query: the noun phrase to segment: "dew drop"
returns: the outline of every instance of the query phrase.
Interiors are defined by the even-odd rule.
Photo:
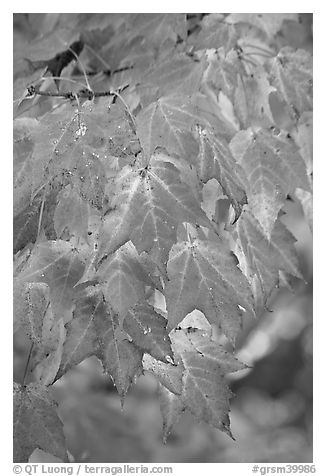
[[[173,364],[173,362],[172,358],[168,355],[165,356],[166,361],[172,364]]]

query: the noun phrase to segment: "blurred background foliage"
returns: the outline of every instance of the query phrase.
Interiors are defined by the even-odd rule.
[[[130,390],[121,409],[120,399],[110,379],[103,375],[100,363],[93,357],[86,360],[58,381],[54,386],[55,396],[59,404],[59,413],[64,423],[64,429],[72,461],[106,463],[119,462],[208,462],[217,463],[230,462],[312,462],[312,419],[313,405],[312,384],[313,374],[312,359],[313,349],[312,326],[312,239],[311,232],[303,217],[301,206],[288,200],[286,213],[282,219],[297,239],[296,245],[306,283],[295,283],[292,289],[282,288],[271,302],[269,310],[255,322],[245,322],[242,333],[237,344],[237,356],[252,368],[236,373],[230,379],[230,386],[235,395],[231,403],[231,429],[236,441],[215,429],[193,420],[192,416],[186,413],[175,426],[165,445],[162,441],[162,423],[155,379],[148,375],[142,376]],[[312,49],[311,27],[312,15],[305,15],[300,25],[287,22],[280,34],[279,41],[291,46]],[[19,329],[14,336],[14,380],[21,383],[31,344]],[[14,22],[14,35],[32,37],[37,26],[37,17],[32,15],[28,22],[25,15],[16,15]],[[32,455],[31,462],[56,461],[52,458],[38,450]]]

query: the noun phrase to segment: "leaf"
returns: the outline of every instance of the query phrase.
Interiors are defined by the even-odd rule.
[[[15,286],[14,289],[14,304],[16,317],[19,321],[25,333],[30,339],[34,343],[38,346],[40,346],[42,342],[42,333],[44,317],[49,307],[49,287],[44,283],[30,283],[24,284],[23,282],[22,286]],[[17,289],[19,293],[15,293],[15,289]]]
[[[234,93],[237,86],[237,82],[238,74],[242,75],[246,72],[243,71],[241,60],[240,62],[237,56],[236,58],[226,53],[223,47],[218,50],[207,50],[206,53],[208,65],[204,75],[204,80],[207,84],[214,92],[217,98],[221,90],[233,103]]]
[[[93,206],[100,208],[103,204],[104,189],[106,182],[104,164],[107,168],[111,164],[109,159],[112,154],[121,158],[127,158],[139,149],[139,144],[125,111],[116,105],[111,109],[103,100],[94,105],[92,101],[87,101],[79,108],[74,108],[68,104],[58,110],[44,116],[39,126],[33,133],[33,138],[35,145],[33,157],[35,162],[43,168],[43,173],[48,180],[64,172],[77,185],[81,196]]]
[[[231,13],[226,17],[225,21],[231,24],[236,24],[241,22],[248,23],[260,29],[266,33],[267,37],[272,39],[281,29],[284,20],[289,20],[298,21],[298,13]]]
[[[163,443],[166,443],[168,435],[169,435],[173,427],[178,421],[181,415],[187,407],[180,398],[162,385],[159,385],[159,395],[160,409],[163,421]]]
[[[105,188],[107,181],[103,165],[97,157],[93,154],[83,152],[78,159],[77,163],[73,170],[72,180],[74,187],[78,192],[81,198],[93,207],[101,210],[104,202]]]
[[[217,49],[223,46],[227,52],[234,47],[237,41],[237,33],[233,26],[227,24],[223,21],[221,21],[220,15],[212,13],[203,18],[201,25],[201,29],[197,35],[191,35],[189,39],[189,44],[193,45],[196,50],[207,49],[213,48]]]
[[[38,384],[31,384],[25,387],[14,382],[14,408],[13,413],[14,429],[13,433],[14,439],[14,462],[19,463],[28,462],[28,459],[34,450],[38,448],[50,453],[66,462],[67,457],[62,423],[57,414],[56,405],[52,398],[50,391],[43,386]]]
[[[166,39],[171,38],[176,41],[178,36],[185,39],[187,34],[186,27],[186,21],[185,14],[179,13],[175,14],[167,13],[137,13],[128,15],[128,22],[131,28],[132,28],[128,35],[131,38],[135,38],[139,36],[145,37],[150,43],[152,47],[159,48]]]
[[[124,328],[131,338],[133,342],[145,352],[149,353],[156,359],[169,362],[173,361],[173,356],[169,337],[166,331],[167,322],[165,318],[156,312],[153,307],[147,304],[140,303],[128,311],[123,323]]]
[[[148,106],[139,113],[136,118],[137,129],[141,144],[148,158],[154,152],[157,147],[163,147],[172,154],[175,153],[190,161],[194,161],[194,156],[198,147],[191,133],[191,129],[197,118],[196,111],[188,97],[172,95],[170,96],[162,97]]]
[[[256,68],[254,76],[252,73],[249,77],[238,75],[238,84],[234,94],[234,108],[236,116],[239,120],[241,128],[245,129],[250,126],[255,125],[263,126],[267,127],[274,123],[273,115],[269,103],[269,95],[276,89],[270,85],[267,74],[263,68]]]
[[[122,403],[125,396],[130,386],[134,380],[142,372],[142,359],[143,355],[142,351],[133,344],[133,343],[126,339],[118,340],[115,336],[106,348],[102,361],[104,369],[107,372],[111,375],[118,392],[122,399]]]
[[[175,421],[185,407],[200,421],[203,421],[226,433],[232,438],[229,426],[229,403],[232,393],[227,386],[225,378],[226,373],[234,372],[247,367],[236,359],[221,346],[211,340],[206,333],[198,329],[177,329],[170,334],[174,350],[178,355],[184,366],[182,381],[182,392],[180,396],[169,396],[169,405],[163,406],[163,416],[165,427],[165,432],[170,430],[172,425],[171,416],[172,411]],[[180,402],[175,401],[180,398]]]
[[[312,112],[304,112],[300,118],[297,124],[296,130],[293,131],[293,135],[295,142],[300,149],[300,153],[306,165],[307,169],[307,173],[309,176],[312,172],[313,166],[313,116]]]
[[[13,164],[14,210],[14,216],[16,216],[21,210],[25,208],[27,203],[31,200],[33,191],[41,182],[41,177],[38,176],[37,171],[33,163],[33,158],[34,143],[32,139],[32,132],[38,125],[38,121],[33,118],[18,118],[14,120],[13,136],[14,140],[13,147],[13,156],[14,160]]]
[[[185,221],[207,227],[212,226],[188,186],[181,182],[179,170],[169,161],[169,157],[162,153],[157,153],[152,156],[147,167],[127,166],[115,177],[115,188],[109,203],[114,210],[104,217],[99,239],[99,257],[112,253],[130,238],[139,252],[153,250],[162,262],[166,263],[169,250],[176,239],[176,227],[178,222]]]
[[[313,200],[312,193],[306,191],[299,188],[295,191],[295,194],[296,198],[300,201],[303,211],[305,217],[308,224],[312,233],[313,229]]]
[[[279,279],[279,270],[286,272],[298,278],[302,278],[294,245],[295,239],[279,219],[277,220],[271,234],[269,240],[265,235],[264,231],[259,223],[249,211],[243,209],[243,213],[237,223],[237,229],[241,245],[252,276],[256,274],[264,301],[265,302],[277,284]]]
[[[58,203],[54,215],[54,227],[58,238],[60,238],[65,229],[67,228],[70,234],[81,237],[87,242],[88,218],[88,209],[87,205],[70,185],[68,185],[58,194]]]
[[[229,339],[234,342],[241,326],[241,317],[242,313],[239,306],[247,310],[248,314],[253,314],[253,300],[249,284],[237,265],[237,260],[220,239],[213,241],[204,241],[195,239],[188,242],[180,242],[173,246],[167,268],[169,279],[165,291],[168,312],[169,328],[173,328],[189,313],[195,309],[202,311],[211,324],[218,324]]]
[[[123,398],[134,378],[141,370],[142,351],[127,340],[119,327],[118,317],[104,298],[101,286],[97,286],[86,288],[76,301],[76,307],[73,313],[73,319],[66,325],[67,335],[64,345],[61,365],[56,378],[58,379],[74,366],[78,364],[91,355],[96,355],[101,361],[106,372],[110,374],[121,397]]]
[[[249,187],[247,190],[248,202],[250,209],[261,225],[267,237],[270,237],[274,224],[288,194],[292,192],[298,187],[309,191],[310,187],[308,181],[305,165],[293,141],[283,134],[276,135],[272,135],[266,130],[262,129],[255,134],[251,134],[248,130],[246,135],[248,139],[247,148],[243,148],[241,154],[236,159],[245,172]],[[231,149],[237,148],[237,136],[232,141]],[[242,142],[242,136],[238,138]]]
[[[271,68],[270,72],[271,84],[276,87],[281,94],[288,105],[292,113],[295,117],[301,115],[303,112],[312,110],[313,105],[312,90],[312,57],[306,50],[294,50],[288,46],[280,50],[278,54],[271,62]]]
[[[180,395],[182,391],[182,377],[184,369],[183,365],[179,362],[178,365],[174,365],[171,363],[166,363],[162,361],[158,360],[147,354],[145,354],[143,358],[143,368],[155,376],[161,384],[165,387],[171,392],[177,395]]]
[[[245,189],[241,176],[243,176],[243,172],[234,159],[229,148],[227,143],[223,137],[216,136],[209,131],[198,126],[197,131],[199,142],[199,153],[197,163],[197,169],[200,180],[206,183],[211,179],[214,178],[219,182],[224,192],[228,197],[232,204],[236,214],[235,221],[240,215],[242,207],[247,201]]]
[[[66,331],[64,325],[63,319],[60,319],[53,324],[50,335],[43,337],[43,343],[44,349],[50,344],[49,349],[46,353],[45,358],[39,361],[34,370],[34,375],[37,381],[38,382],[45,386],[51,385],[54,381],[60,367],[65,339],[66,337]]]
[[[100,358],[104,354],[106,345],[113,339],[114,329],[118,325],[116,316],[111,311],[103,298],[103,294],[99,286],[86,288],[76,301],[76,306],[73,312],[73,319],[65,325],[67,334],[63,349],[62,359],[59,371],[57,375],[57,379],[63,375],[73,367],[92,355],[96,355]]]
[[[178,90],[184,96],[189,96],[195,92],[198,91],[206,63],[204,59],[202,60],[194,59],[185,54],[180,54],[178,55],[169,56],[160,62],[156,62],[155,66],[146,73],[142,79],[142,85],[138,86],[137,90],[142,98],[148,86],[158,90],[158,97],[169,96],[172,90],[175,95]]]
[[[96,277],[102,285],[103,292],[106,299],[110,304],[115,312],[120,316],[121,320],[132,307],[139,301],[145,301],[145,285],[155,288],[155,284],[143,264],[133,244],[129,242],[118,249],[115,253],[111,255],[100,264],[97,272]]]
[[[50,298],[54,313],[59,317],[71,308],[75,285],[83,275],[85,265],[80,259],[77,251],[69,242],[58,240],[38,243],[34,248],[31,256],[24,270],[19,276],[19,281],[28,283],[46,283],[50,289]]]

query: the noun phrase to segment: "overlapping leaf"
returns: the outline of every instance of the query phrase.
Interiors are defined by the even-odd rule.
[[[191,58],[185,54],[180,54],[170,57],[170,56],[157,64],[144,75],[142,79],[142,84],[137,89],[141,97],[146,93],[146,89],[151,88],[158,91],[159,97],[168,96],[172,90],[174,94],[178,91],[183,95],[190,95],[198,91],[206,64],[205,58],[200,60]]]
[[[14,210],[14,216],[20,211],[26,207],[26,203],[30,202],[34,190],[42,184],[42,174],[40,174],[39,164],[35,164],[33,161],[33,157],[34,143],[32,137],[32,133],[38,126],[38,120],[31,118],[18,118],[14,120],[13,133],[14,142],[13,147],[13,156],[14,160],[13,164]]]
[[[196,153],[197,145],[191,133],[192,126],[198,118],[196,111],[189,98],[182,96],[171,95],[171,96],[162,97],[145,108],[137,116],[136,121],[138,134],[145,153],[149,156],[153,153],[156,147],[163,147],[172,154],[175,153],[188,160],[193,161]]]
[[[154,308],[146,303],[140,303],[128,311],[123,323],[123,327],[130,336],[135,344],[144,351],[150,354],[157,359],[170,362],[173,360],[173,356],[170,341],[166,329],[167,322],[165,318],[156,312]]]
[[[135,305],[139,301],[145,301],[145,285],[156,288],[156,282],[151,275],[151,270],[147,268],[147,263],[143,261],[132,243],[128,242],[119,248],[115,253],[111,255],[100,264],[97,272],[96,277],[101,283],[104,295],[106,299],[110,304],[115,312],[122,318],[126,315],[127,311]]]
[[[242,313],[239,306],[247,310],[249,314],[253,314],[253,299],[248,281],[237,266],[237,260],[221,240],[211,241],[196,240],[189,242],[180,242],[173,246],[168,264],[168,271],[169,281],[165,289],[168,313],[169,327],[173,328],[189,313],[195,309],[202,311],[211,323],[219,325],[227,337],[234,341],[241,327],[241,317]]]
[[[65,446],[65,439],[63,431],[63,425],[57,414],[56,405],[51,395],[50,390],[46,389],[43,385],[35,384],[24,386],[14,383],[14,406],[13,410],[14,434],[14,462],[21,463],[28,462],[28,459],[34,450],[38,448],[66,461],[67,457]]]
[[[73,313],[73,319],[66,325],[67,333],[66,339],[64,345],[62,359],[57,378],[59,378],[65,373],[91,355],[103,355],[105,344],[113,338],[114,327],[117,327],[117,320],[115,316],[106,305],[101,290],[97,287],[91,287],[86,289],[76,302],[76,306]]]
[[[171,338],[174,351],[183,364],[184,368],[182,379],[182,391],[180,395],[175,395],[164,391],[161,401],[161,408],[163,419],[164,435],[168,433],[182,411],[187,408],[199,421],[204,421],[233,437],[229,428],[229,401],[232,396],[225,379],[225,374],[243,369],[247,367],[215,342],[211,340],[205,332],[199,329],[190,328],[177,330],[171,332]]]
[[[247,201],[244,184],[242,178],[243,172],[236,162],[232,155],[228,145],[224,138],[213,135],[212,133],[200,127],[197,127],[198,138],[200,143],[197,165],[198,176],[205,183],[214,178],[219,182],[224,192],[230,200],[234,208],[236,215],[236,219],[239,217],[242,207]]]
[[[266,236],[263,229],[259,223],[249,211],[244,210],[237,224],[237,228],[241,245],[243,251],[252,276],[256,275],[260,285],[262,295],[265,302],[270,295],[273,289],[278,283],[280,270],[299,278],[302,277],[298,264],[298,260],[294,246],[295,239],[279,219],[277,220],[271,234],[269,240]]]
[[[298,21],[298,13],[232,13],[226,17],[225,21],[231,24],[244,23],[248,23],[260,29],[265,32],[268,38],[273,38],[276,34],[281,28],[284,20]]]
[[[257,67],[254,75],[246,76],[238,76],[237,86],[234,95],[234,108],[236,116],[240,122],[241,128],[245,129],[250,126],[254,126],[267,127],[274,123],[273,117],[269,102],[269,96],[271,92],[275,91],[275,88],[269,83],[266,71]]]
[[[141,370],[142,351],[128,341],[120,329],[118,318],[111,307],[104,298],[101,286],[88,287],[76,300],[76,306],[73,313],[73,318],[66,326],[67,336],[64,344],[61,365],[56,378],[58,379],[74,366],[81,362],[86,358],[95,354],[102,362],[105,371],[111,375],[119,393],[123,397],[126,393],[133,379]]]
[[[87,241],[88,220],[88,210],[87,205],[69,184],[58,196],[58,204],[55,211],[54,218],[54,226],[58,237],[60,238],[64,230],[67,228],[70,234],[73,234],[78,237],[81,237]]]
[[[185,39],[187,34],[186,27],[186,18],[185,14],[179,13],[175,14],[167,13],[139,13],[137,14],[129,14],[127,19],[131,29],[128,33],[129,38],[135,38],[139,36],[143,36],[151,43],[152,47],[159,48],[165,40],[171,38],[176,42],[178,36],[183,39]]]
[[[35,245],[31,256],[25,268],[18,278],[20,282],[41,283],[46,283],[50,289],[50,296],[51,304],[56,315],[60,317],[68,310],[72,308],[72,301],[74,294],[74,287],[83,274],[85,265],[78,255],[77,251],[69,242],[59,240],[55,241],[41,242]]]
[[[178,222],[189,222],[210,228],[210,223],[192,192],[180,179],[180,174],[178,170],[162,152],[152,156],[146,168],[126,166],[115,178],[115,190],[110,203],[113,210],[104,219],[99,242],[99,256],[114,252],[122,244],[131,239],[139,252],[152,250],[159,255],[159,259],[166,264],[169,250],[176,239],[176,227]]]
[[[255,135],[248,132],[241,132],[232,141],[231,148],[245,172],[249,187],[247,191],[249,208],[258,220],[266,234],[269,238],[278,214],[285,200],[288,193],[292,192],[298,187],[306,190],[310,190],[305,165],[293,141],[283,134],[273,135],[262,129]],[[238,140],[242,149],[238,154],[239,148],[237,144]]]
[[[275,59],[271,60],[271,82],[281,94],[295,116],[300,115],[304,112],[312,110],[313,105],[312,90],[312,57],[306,50],[294,50],[290,47],[286,47],[281,49]]]
[[[210,14],[202,19],[201,29],[197,35],[195,34],[189,38],[189,43],[194,46],[196,50],[207,49],[217,49],[223,46],[227,52],[236,45],[238,37],[237,33],[234,27],[224,22],[219,14]]]

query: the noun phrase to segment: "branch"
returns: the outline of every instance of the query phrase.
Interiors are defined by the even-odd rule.
[[[97,97],[102,97],[113,96],[120,97],[119,93],[125,90],[129,85],[124,86],[117,91],[111,91],[95,92],[88,89],[82,89],[78,92],[74,92],[70,91],[65,93],[60,92],[42,91],[32,85],[27,88],[27,97],[37,95],[51,97],[58,97],[72,100],[78,98],[85,98],[91,100]]]

